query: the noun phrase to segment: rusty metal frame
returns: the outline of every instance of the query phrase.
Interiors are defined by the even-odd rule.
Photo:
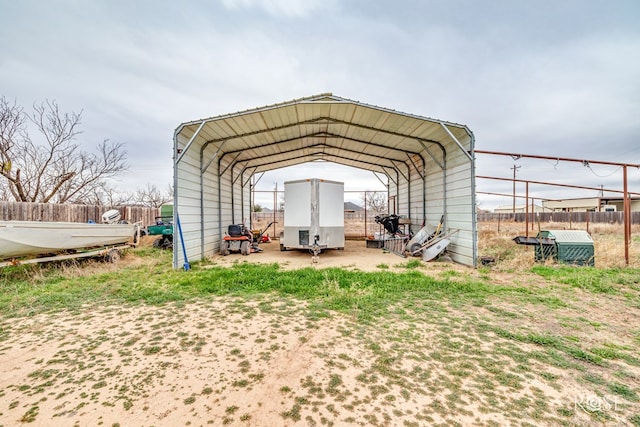
[[[503,178],[483,176],[478,176],[475,178],[496,179],[517,182],[526,182],[526,196],[528,199],[528,189],[529,183],[544,185],[562,186],[568,188],[591,189],[622,193],[623,195],[623,204],[625,260],[625,265],[629,266],[629,249],[631,237],[631,207],[630,194],[640,195],[640,193],[632,192],[628,191],[628,173],[627,169],[630,167],[640,169],[640,164],[635,164],[605,161],[595,160],[590,160],[551,156],[534,155],[504,152],[481,150],[474,150],[474,154],[481,154],[505,156],[511,157],[515,160],[522,158],[526,158],[579,163],[585,166],[592,164],[615,166],[621,167],[623,172],[623,190],[612,190],[597,188],[554,183],[540,181],[520,180],[509,178]],[[527,228],[528,230],[528,205],[526,211]]]

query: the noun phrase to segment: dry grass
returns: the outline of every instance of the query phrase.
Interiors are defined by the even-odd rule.
[[[533,248],[515,244],[512,239],[517,236],[526,234],[525,224],[518,222],[484,222],[478,224],[478,243],[480,255],[494,256],[502,269],[526,269],[535,265]],[[548,223],[536,224],[530,223],[528,235],[535,236],[541,230],[583,230],[588,231],[594,241],[594,247],[596,267],[603,268],[625,268],[625,254],[623,224],[593,224],[577,223]],[[640,225],[633,225],[631,239],[629,246],[629,267],[640,268]]]

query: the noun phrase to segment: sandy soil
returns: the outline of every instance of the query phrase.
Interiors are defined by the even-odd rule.
[[[306,307],[275,299],[265,299],[247,303],[230,299],[185,305],[92,308],[74,313],[45,314],[9,322],[2,327],[10,331],[10,338],[2,342],[0,353],[0,425],[69,426],[208,426],[346,426],[517,425],[524,419],[536,425],[555,425],[553,415],[559,409],[571,410],[575,405],[570,396],[586,396],[588,392],[560,369],[553,373],[562,379],[551,384],[534,374],[510,374],[518,387],[491,380],[493,370],[518,371],[514,361],[499,351],[507,341],[471,342],[476,346],[473,354],[492,353],[491,367],[477,365],[472,356],[461,354],[458,346],[450,357],[444,343],[466,344],[466,338],[458,334],[444,336],[430,321],[366,327],[355,325],[347,316],[334,316],[328,319],[312,319],[303,314]],[[530,412],[534,401],[542,400],[546,415]],[[414,345],[388,339],[390,334],[397,337],[409,334]],[[573,419],[579,425],[590,418],[578,413]],[[517,409],[518,402],[530,402],[524,412]]]
[[[617,410],[621,398],[594,394],[592,385],[580,378],[586,373],[603,376],[608,381],[626,381],[640,391],[640,368],[624,366],[625,379],[607,377],[612,370],[590,364],[583,372],[539,363],[541,347],[526,342],[515,348],[513,341],[476,328],[480,323],[507,324],[514,328],[531,328],[532,333],[572,335],[589,347],[602,346],[603,342],[631,348],[636,345],[640,311],[616,312],[623,302],[577,291],[568,308],[555,309],[503,299],[492,306],[459,306],[443,305],[415,307],[420,316],[390,307],[389,323],[365,325],[342,313],[319,316],[308,306],[270,294],[248,299],[219,298],[206,302],[152,306],[121,306],[87,307],[79,311],[43,314],[22,318],[0,318],[0,427],[24,425],[43,426],[324,426],[541,425],[629,425],[628,416],[634,409]],[[325,251],[314,264],[311,254],[301,251],[280,251],[278,241],[259,245],[264,251],[246,256],[235,254],[212,257],[213,265],[230,265],[240,262],[279,263],[284,269],[338,267],[347,269],[404,271],[409,258],[367,247],[364,241],[347,241],[344,251]],[[453,272],[471,276],[485,273],[444,261],[423,263],[419,271],[436,276]],[[548,286],[542,281],[511,272],[491,273],[497,284],[527,280],[530,286]],[[604,419],[595,418],[576,403],[599,405],[608,411]]]
[[[279,243],[277,239],[269,243],[263,243],[258,246],[263,251],[245,256],[235,253],[224,256],[217,255],[210,258],[216,265],[228,266],[238,262],[267,263],[279,263],[283,269],[294,269],[307,267],[316,268],[326,268],[335,267],[347,269],[356,269],[362,271],[380,271],[384,269],[392,271],[398,271],[407,270],[402,266],[413,259],[421,261],[421,257],[402,257],[394,253],[377,248],[367,248],[365,240],[346,240],[344,250],[325,250],[318,257],[315,263],[312,254],[303,250],[294,250],[280,251]],[[423,263],[426,270],[439,271],[443,269],[460,269],[471,273],[473,269],[450,262],[443,257],[438,260]]]

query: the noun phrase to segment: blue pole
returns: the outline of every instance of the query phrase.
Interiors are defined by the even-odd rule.
[[[184,258],[184,262],[183,267],[186,272],[190,269],[190,265],[187,258],[186,248],[185,248],[183,235],[180,221],[179,216],[176,216],[177,223],[180,239],[182,249]]]

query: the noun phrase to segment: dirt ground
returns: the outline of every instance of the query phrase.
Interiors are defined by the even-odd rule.
[[[532,373],[523,373],[510,358],[501,353],[507,342],[499,338],[479,343],[472,335],[452,333],[450,323],[470,314],[448,313],[439,324],[429,320],[361,328],[347,316],[333,316],[327,319],[309,319],[303,306],[269,298],[248,303],[229,299],[184,305],[89,308],[80,312],[44,314],[12,321],[2,327],[11,331],[0,350],[0,425],[5,426],[207,426],[399,426],[466,425],[485,426],[508,425],[561,425],[554,413],[575,410],[575,396],[592,396],[588,389],[560,369],[550,372],[553,382],[536,375],[536,363],[527,367]],[[572,425],[591,425],[587,414],[575,413]],[[478,363],[475,354],[494,354],[495,359]],[[475,349],[460,353],[460,344]],[[492,380],[497,371],[507,379]],[[537,413],[541,404],[545,413]]]
[[[503,323],[573,335],[576,339],[612,342],[621,348],[634,347],[636,338],[627,326],[640,324],[638,311],[615,313],[621,301],[582,300],[577,290],[570,307],[559,310],[540,305],[521,306],[519,301],[505,301],[493,307],[457,306],[429,302],[420,316],[409,318],[402,308],[388,325],[362,325],[342,313],[314,319],[306,305],[268,294],[254,299],[217,298],[211,301],[159,306],[108,306],[14,318],[0,317],[0,427],[25,425],[42,426],[314,426],[555,425],[630,425],[612,409],[610,418],[599,421],[584,410],[583,405],[618,405],[618,398],[595,395],[589,383],[576,377],[576,370],[542,365],[540,347],[527,343],[516,349],[513,342],[486,331],[477,332],[478,323]],[[367,248],[364,240],[347,241],[344,250],[323,251],[316,264],[305,251],[280,251],[278,240],[260,245],[263,252],[212,257],[213,265],[230,265],[241,262],[278,263],[285,269],[337,267],[367,271],[406,271],[408,259],[379,249]],[[454,271],[475,276],[484,273],[446,261],[431,261],[420,266],[420,271],[436,276]],[[635,366],[624,372],[637,389],[640,372]],[[518,280],[515,272],[494,275],[496,283]],[[608,371],[592,365],[590,375],[606,377]],[[547,286],[542,279],[530,286]],[[140,262],[124,258],[122,262]]]
[[[421,257],[409,257],[405,258],[379,248],[367,248],[365,240],[346,240],[344,250],[332,249],[323,251],[317,258],[317,262],[313,262],[313,257],[310,252],[302,250],[292,250],[280,251],[279,241],[275,239],[270,243],[263,243],[259,245],[260,252],[244,256],[238,253],[232,253],[227,256],[215,255],[209,259],[217,265],[229,265],[239,262],[264,263],[266,264],[277,263],[284,269],[294,269],[306,267],[317,268],[324,268],[335,267],[347,269],[357,269],[363,271],[378,271],[385,269],[392,271],[403,270],[402,265],[411,260],[421,260]],[[447,261],[435,260],[425,263],[425,267],[439,270],[443,268],[466,268]]]

